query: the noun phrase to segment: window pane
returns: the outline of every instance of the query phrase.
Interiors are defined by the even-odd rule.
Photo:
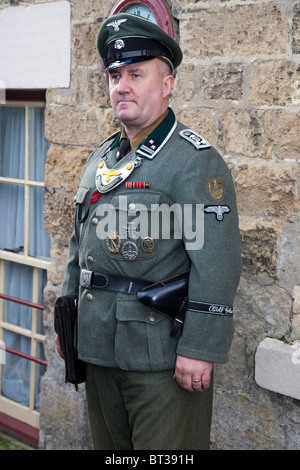
[[[12,400],[29,407],[30,379],[30,362],[24,358],[17,356],[7,352],[6,355],[6,363],[3,367],[2,372],[1,391],[4,396]],[[30,339],[16,333],[7,330],[4,334],[4,342],[6,347],[26,354],[30,353]]]
[[[45,189],[43,188],[35,187],[30,189],[30,196],[29,229],[29,256],[36,256],[40,258],[50,258],[50,238],[45,228],[44,223],[44,199]]]
[[[4,294],[26,301],[32,301],[32,290],[33,268],[29,266],[19,264],[10,262],[5,262],[5,283]],[[32,326],[32,308],[10,301],[5,301],[4,304],[3,314],[4,321],[8,322],[14,325],[17,325],[30,330]]]
[[[24,187],[5,183],[0,183],[0,215],[1,219],[0,242],[0,249],[4,249],[16,252],[22,252],[24,249]]]
[[[49,148],[50,144],[45,138],[44,108],[38,107],[30,107],[29,110],[29,180],[44,182],[44,173],[45,165],[47,157],[47,152]]]
[[[25,145],[25,109],[17,107],[0,107],[0,175],[6,177],[24,179]]]

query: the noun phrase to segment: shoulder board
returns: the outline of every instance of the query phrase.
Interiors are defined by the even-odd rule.
[[[195,131],[190,129],[184,129],[179,132],[179,133],[181,137],[182,137],[191,143],[195,146],[197,150],[207,149],[211,147],[211,146],[208,141]]]

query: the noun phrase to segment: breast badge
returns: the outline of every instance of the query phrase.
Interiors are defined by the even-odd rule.
[[[152,237],[146,237],[141,240],[141,248],[144,253],[152,253],[155,247],[155,243]]]
[[[135,243],[131,241],[128,241],[124,243],[122,249],[122,254],[126,261],[133,261],[137,258],[138,254],[138,248],[136,244]]]
[[[115,232],[113,232],[107,236],[106,241],[106,245],[109,252],[114,254],[119,253],[119,250],[121,246],[121,241],[120,237],[118,233],[114,231]]]

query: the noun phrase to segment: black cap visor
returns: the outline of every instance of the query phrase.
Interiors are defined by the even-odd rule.
[[[149,60],[155,58],[160,58],[165,61],[172,67],[172,53],[169,48],[166,47],[162,44],[156,41],[145,38],[136,37],[134,38],[120,38],[109,43],[107,47],[107,54],[104,63],[106,70],[110,70],[119,67],[133,63]]]

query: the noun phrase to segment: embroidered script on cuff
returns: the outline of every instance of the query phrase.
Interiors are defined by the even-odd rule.
[[[194,311],[200,312],[201,313],[205,313],[221,315],[225,315],[232,316],[233,314],[233,307],[230,305],[223,305],[217,304],[203,303],[201,302],[188,300],[187,305],[187,309]]]

